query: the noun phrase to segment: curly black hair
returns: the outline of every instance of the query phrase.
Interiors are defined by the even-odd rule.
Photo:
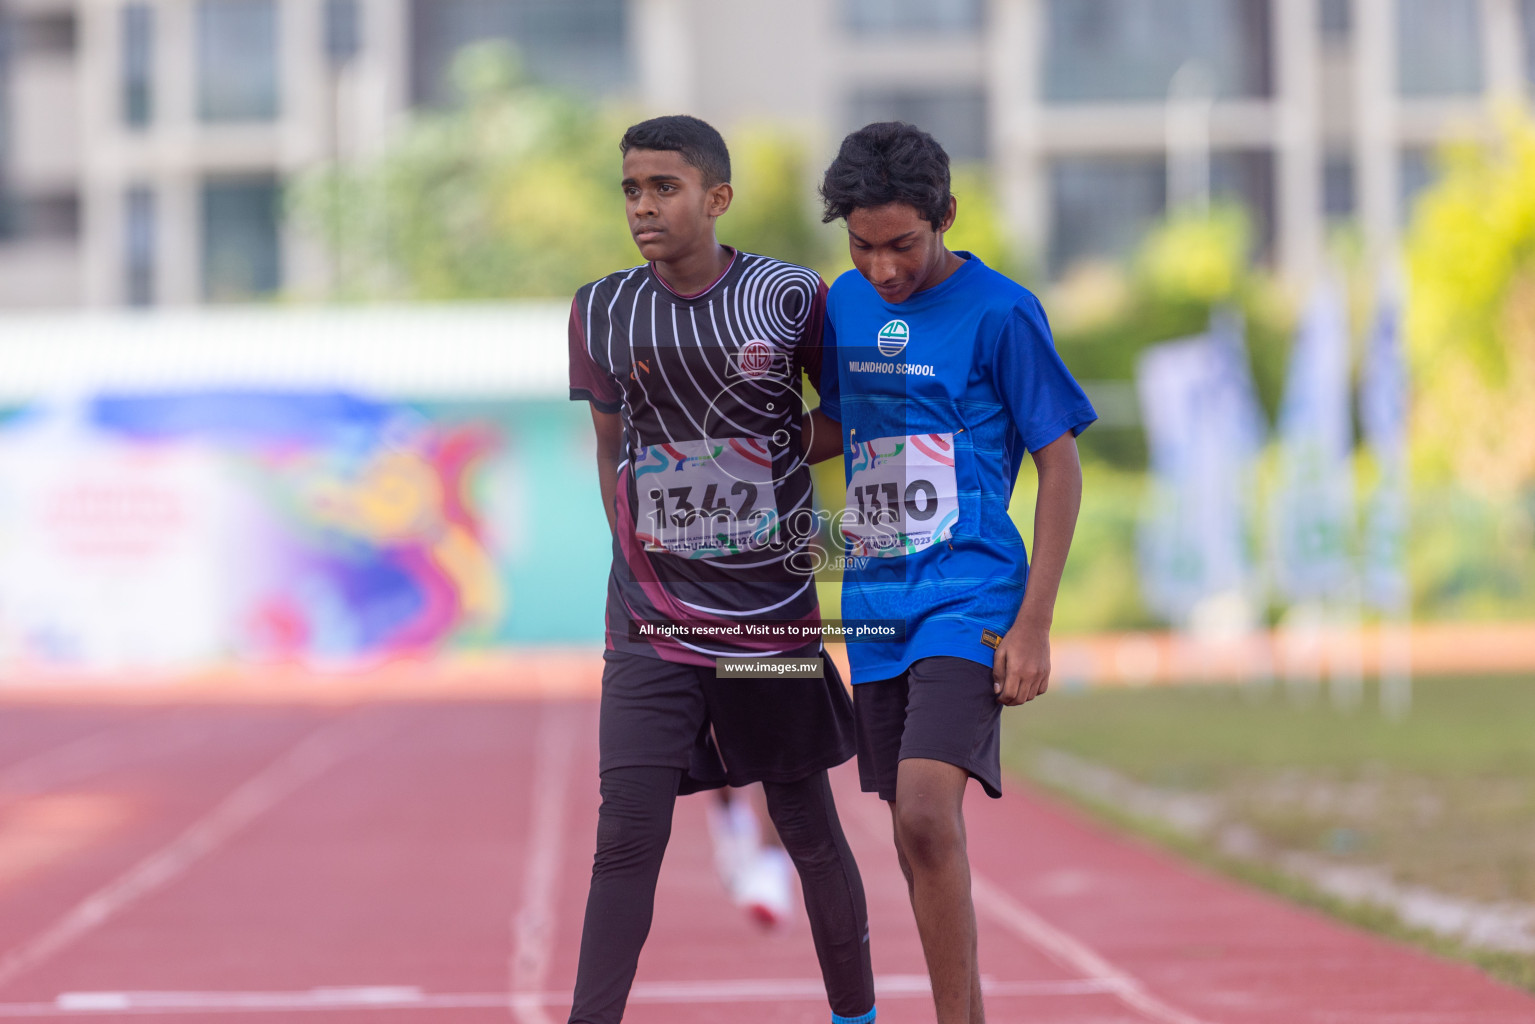
[[[937,229],[948,212],[951,197],[949,157],[940,144],[929,134],[906,122],[877,122],[854,131],[844,139],[838,154],[826,171],[820,191],[824,206],[823,223],[846,217],[855,209],[876,207],[899,201],[913,207]]]
[[[631,126],[625,133],[619,145],[621,153],[626,154],[632,149],[676,151],[686,163],[700,170],[705,189],[730,180],[731,173],[729,152],[720,133],[705,121],[689,115],[669,115],[651,119]]]

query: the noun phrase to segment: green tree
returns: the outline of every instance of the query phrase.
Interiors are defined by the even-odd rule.
[[[1406,258],[1410,277],[1407,334],[1414,384],[1412,426],[1416,467],[1429,481],[1456,479],[1492,496],[1508,496],[1535,485],[1535,183],[1535,119],[1510,109],[1501,116],[1498,137],[1490,144],[1461,144],[1440,153],[1440,178],[1416,202],[1407,237]]]
[[[513,53],[501,44],[481,44],[466,50],[452,70],[463,103],[455,109],[417,113],[379,158],[365,164],[324,167],[302,178],[288,194],[290,218],[330,248],[340,297],[360,299],[457,300],[569,295],[581,284],[639,260],[625,224],[616,144],[624,127],[617,117],[577,98],[536,85],[525,78]]]
[[[605,108],[527,80],[512,49],[492,42],[465,49],[451,71],[462,103],[449,110],[417,112],[380,157],[366,163],[325,166],[303,177],[288,193],[289,218],[330,250],[339,297],[352,299],[457,300],[567,296],[582,284],[641,260],[626,227],[620,176],[619,138],[637,116],[618,108]],[[820,269],[835,262],[836,234],[817,221],[805,148],[791,135],[770,125],[755,125],[731,134],[736,200],[718,227],[722,242]]]

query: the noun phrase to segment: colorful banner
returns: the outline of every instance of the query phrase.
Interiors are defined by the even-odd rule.
[[[1381,478],[1367,503],[1362,565],[1363,596],[1366,602],[1384,612],[1405,613],[1409,599],[1406,572],[1406,540],[1408,508],[1407,447],[1406,422],[1408,395],[1407,375],[1402,336],[1402,304],[1394,287],[1384,287],[1366,351],[1360,390],[1360,415],[1363,435],[1376,461]]]
[[[1215,317],[1208,334],[1152,347],[1144,353],[1137,367],[1137,385],[1152,469],[1151,493],[1140,535],[1141,576],[1149,604],[1169,621],[1185,627],[1211,599],[1235,602],[1251,610],[1256,591],[1249,529],[1254,462],[1264,435],[1264,424],[1254,388],[1239,319],[1225,314]]]
[[[1292,601],[1350,597],[1354,582],[1352,541],[1355,529],[1348,330],[1342,289],[1331,281],[1317,286],[1305,313],[1295,341],[1280,414],[1280,459],[1270,529],[1273,574],[1279,594]]]
[[[131,666],[189,666],[222,661],[296,661],[321,667],[349,667],[454,648],[600,639],[609,551],[584,409],[566,401],[405,403],[377,401],[341,392],[204,391],[106,396],[29,411],[0,427],[0,660],[10,664],[109,669]]]

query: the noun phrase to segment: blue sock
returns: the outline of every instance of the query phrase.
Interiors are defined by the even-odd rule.
[[[871,1006],[871,1008],[867,1013],[857,1017],[844,1017],[832,1012],[832,1024],[874,1024],[876,1017],[876,1008]]]

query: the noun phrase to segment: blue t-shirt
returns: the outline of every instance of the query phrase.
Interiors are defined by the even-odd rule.
[[[983,629],[1002,634],[1012,626],[1023,598],[1028,569],[1026,547],[1007,510],[1025,451],[1037,450],[1070,431],[1077,435],[1097,417],[1090,403],[1055,351],[1046,315],[1035,295],[967,253],[958,253],[966,262],[941,283],[892,306],[855,270],[843,274],[829,290],[820,394],[822,410],[842,426],[850,509],[887,501],[906,513],[898,542],[849,543],[843,586],[843,619],[900,619],[906,623],[904,642],[848,643],[854,683],[896,677],[920,657],[957,656],[991,666],[994,650],[982,641]],[[896,459],[895,469],[878,467]]]

